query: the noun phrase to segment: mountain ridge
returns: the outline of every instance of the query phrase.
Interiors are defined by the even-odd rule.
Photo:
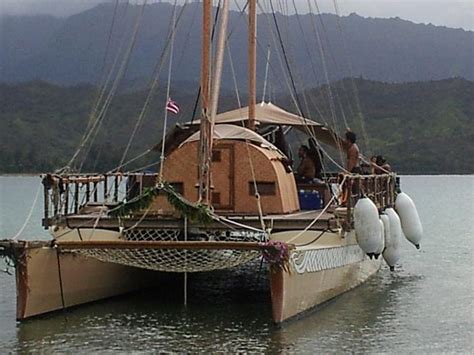
[[[472,102],[474,95],[474,82],[464,79],[449,79],[416,83],[385,83],[355,78],[337,82],[331,85],[334,95],[339,95],[336,115],[341,122],[343,113],[350,128],[358,133],[360,145],[365,155],[383,154],[397,172],[407,174],[445,173],[474,174],[474,106]],[[14,85],[0,83],[0,173],[19,173],[52,171],[65,165],[76,149],[84,131],[92,108],[98,92],[97,88],[90,85],[64,87],[37,81]],[[84,171],[106,171],[116,166],[119,162],[147,95],[147,90],[119,94],[112,102],[101,131],[84,164]],[[155,145],[161,140],[162,116],[166,93],[162,90],[155,94],[139,128],[128,159]],[[330,121],[331,108],[327,101],[327,86],[322,86],[305,91],[310,103],[307,116],[319,122]],[[179,103],[181,111],[179,116],[170,116],[170,125],[191,120],[196,96],[190,87],[172,91],[173,100]],[[227,96],[220,99],[220,112],[237,106],[235,97]],[[291,112],[296,112],[290,97],[277,97],[275,103]],[[365,128],[362,126],[352,85],[356,88]],[[158,153],[152,153],[150,159],[155,161],[159,159]],[[140,160],[137,166],[144,166],[151,161]],[[341,135],[346,127],[342,124],[337,129]]]
[[[474,67],[472,63],[474,32],[432,25],[416,24],[409,21],[396,18],[387,19],[365,18],[355,14],[341,17],[331,14],[324,14],[320,16],[306,14],[285,16],[280,13],[274,15],[283,35],[282,39],[294,68],[293,76],[300,87],[311,87],[325,82],[325,70],[330,81],[359,76],[373,80],[397,82],[435,80],[458,76],[474,81]],[[0,81],[11,83],[39,79],[63,85],[72,85],[82,82],[97,84],[103,75],[101,71],[104,61],[106,70],[110,68],[119,49],[128,44],[140,7],[136,5],[120,5],[117,10],[114,28],[110,33],[113,9],[112,4],[102,4],[83,12],[63,19],[46,17],[33,21],[33,17],[2,20],[6,40],[0,41]],[[139,35],[124,79],[132,81],[151,76],[164,46],[164,40],[172,14],[172,5],[167,3],[149,5],[143,16]],[[181,81],[197,81],[199,77],[200,18],[198,14],[199,4],[190,4],[183,11],[180,25],[176,34],[174,78]],[[230,42],[239,87],[246,88],[246,40],[245,20],[235,10],[231,14],[229,27],[233,33]],[[258,80],[262,83],[265,69],[266,46],[276,40],[274,19],[260,13],[259,18],[259,43]],[[283,80],[282,74],[286,69],[281,67],[275,52],[282,52],[278,45],[272,49],[270,78],[276,91],[284,91],[284,87],[278,86]],[[231,88],[233,80],[227,57],[223,83],[225,87]],[[323,63],[314,28],[320,34],[326,68]],[[24,43],[24,48],[34,48],[26,53],[21,52],[18,43]],[[108,58],[103,59],[108,47]]]

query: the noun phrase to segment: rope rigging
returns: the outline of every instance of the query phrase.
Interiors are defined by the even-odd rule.
[[[170,21],[170,28],[165,45],[162,52],[160,57],[155,67],[154,72],[155,73],[150,86],[150,89],[133,130],[123,154],[120,162],[119,167],[124,165],[123,163],[134,139],[137,132],[141,125],[153,96],[158,89],[159,79],[161,72],[163,66],[170,49],[170,45],[174,39],[174,34],[176,30],[187,3],[185,3],[180,12],[176,20],[174,20],[174,15]],[[150,152],[151,148],[147,151]]]
[[[169,100],[170,96],[171,78],[173,62],[174,46],[175,34],[176,12],[176,0],[175,0],[174,5],[173,14],[173,18],[172,22],[173,22],[172,28],[173,28],[171,36],[171,45],[169,62],[168,75],[168,79],[166,95],[167,100]],[[159,183],[162,183],[163,177],[163,168],[165,156],[164,157],[166,132],[168,117],[168,110],[165,106],[164,111],[165,116],[164,119],[163,133],[162,142],[162,146],[160,160],[161,162],[159,174]]]
[[[120,83],[125,74],[131,55],[135,45],[142,18],[147,1],[145,1],[142,5],[136,20],[134,30],[128,47],[124,58],[104,104],[91,128],[68,164],[69,167],[86,145],[86,142],[90,144],[84,155],[84,157],[80,165],[79,170],[80,172],[90,149],[95,139],[106,116],[105,114],[111,103],[114,97]]]

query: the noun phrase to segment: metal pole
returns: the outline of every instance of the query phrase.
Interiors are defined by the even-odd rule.
[[[185,270],[184,275],[184,305],[187,306],[187,273]],[[187,217],[185,217],[184,220],[184,240],[187,241]],[[187,268],[187,250],[185,250],[185,265]]]
[[[248,63],[249,67],[248,78],[248,93],[249,97],[248,124],[249,129],[255,130],[255,122],[256,114],[255,110],[256,100],[256,23],[257,19],[256,14],[256,4],[257,0],[249,0],[248,5],[249,28],[248,29]]]

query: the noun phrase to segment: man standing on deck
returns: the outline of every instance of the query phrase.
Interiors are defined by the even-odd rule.
[[[346,167],[348,171],[352,173],[361,174],[361,169],[359,163],[360,158],[359,156],[360,152],[358,147],[356,143],[356,134],[351,131],[347,131],[345,135],[346,140],[347,152],[347,163]]]

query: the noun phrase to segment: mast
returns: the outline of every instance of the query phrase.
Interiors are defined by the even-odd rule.
[[[212,0],[203,0],[202,34],[201,73],[201,115],[200,134],[199,157],[199,202],[209,205],[210,199],[210,187],[211,183],[210,178],[210,157],[211,153],[209,150],[209,134],[212,134],[210,125],[209,108],[210,57],[211,39],[211,24]]]
[[[223,0],[222,5],[221,17],[218,35],[214,70],[213,74],[212,89],[211,96],[209,96],[209,75],[210,71],[209,62],[210,36],[210,14],[212,9],[210,6],[210,1],[205,1],[203,7],[204,12],[203,19],[203,39],[202,84],[202,102],[203,106],[202,111],[200,149],[200,162],[199,201],[208,205],[211,204],[210,192],[211,184],[211,171],[214,121],[216,116],[219,97],[225,47],[229,10],[229,0]],[[211,9],[207,11],[207,5]]]
[[[248,33],[248,64],[249,68],[248,77],[248,91],[249,99],[248,107],[249,105],[248,116],[248,125],[250,130],[255,130],[255,120],[256,114],[255,110],[256,104],[256,24],[257,20],[256,13],[256,4],[257,0],[249,0],[248,5],[249,26]]]

